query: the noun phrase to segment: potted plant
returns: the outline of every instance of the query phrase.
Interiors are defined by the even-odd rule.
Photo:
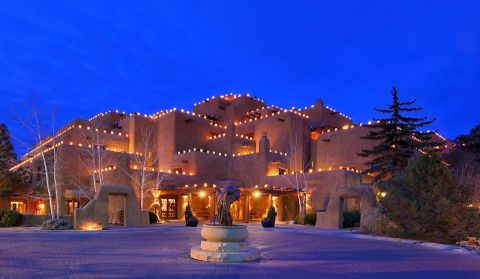
[[[198,219],[194,217],[189,204],[187,204],[184,214],[185,214],[185,218],[186,226],[189,227],[196,227],[198,224]]]
[[[268,211],[267,217],[262,220],[261,222],[263,227],[274,227],[275,225],[275,221],[277,214],[274,206],[271,206]]]

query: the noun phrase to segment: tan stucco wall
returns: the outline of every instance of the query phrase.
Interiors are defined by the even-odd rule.
[[[334,169],[341,167],[354,167],[361,170],[366,169],[365,163],[372,159],[370,158],[361,157],[357,155],[363,149],[371,148],[374,144],[372,141],[361,138],[369,132],[369,129],[364,127],[357,127],[344,130],[341,129],[334,132],[328,132],[320,135],[319,139],[312,142],[314,167],[316,171],[320,168],[325,170],[331,167]]]
[[[85,207],[76,209],[74,216],[74,225],[75,229],[82,229],[83,226],[89,223],[101,223],[103,228],[104,227],[108,226],[109,220],[109,195],[114,195],[125,196],[126,201],[124,217],[124,225],[127,227],[135,227],[149,225],[148,212],[140,209],[137,196],[131,186],[111,185],[103,185],[96,194],[94,199],[89,202]]]

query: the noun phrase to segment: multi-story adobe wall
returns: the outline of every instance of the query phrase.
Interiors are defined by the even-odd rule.
[[[343,129],[340,129],[336,131],[324,132],[316,139],[312,141],[312,150],[313,168],[317,170],[325,170],[343,168],[348,168],[362,170],[366,169],[366,164],[371,158],[357,156],[362,150],[372,148],[375,144],[375,142],[362,138],[369,133],[370,129],[366,127],[352,127],[347,126]]]
[[[251,97],[248,95],[228,95],[221,98],[215,97],[209,98],[198,104],[195,104],[194,109],[195,114],[206,115],[210,119],[215,119],[219,124],[224,125],[233,122],[238,122],[249,118],[248,113],[265,107],[266,106],[264,102],[255,97]]]
[[[104,184],[131,184],[140,197],[139,177],[145,172],[145,203],[146,209],[159,211],[167,218],[179,218],[186,203],[191,203],[194,212],[212,218],[214,187],[231,182],[241,188],[242,196],[239,202],[235,204],[234,217],[242,220],[259,219],[271,204],[278,206],[280,220],[294,217],[298,212],[298,202],[296,190],[301,190],[307,201],[307,211],[325,210],[331,194],[337,187],[359,185],[367,176],[362,174],[368,159],[357,155],[362,149],[371,147],[373,143],[362,138],[368,131],[368,127],[356,126],[350,118],[324,105],[320,99],[314,105],[303,109],[284,109],[274,106],[268,106],[258,98],[242,95],[229,95],[208,99],[194,106],[194,112],[174,109],[159,112],[149,116],[111,112],[99,114],[88,120],[78,119],[60,130],[54,139],[46,139],[24,157],[22,162],[14,168],[27,167],[32,171],[31,188],[40,192],[44,190],[45,177],[34,173],[42,171],[41,153],[51,156],[51,145],[57,146],[59,167],[59,198],[62,214],[70,214],[76,201],[80,207],[101,183],[100,175]],[[101,151],[101,163],[97,152]],[[175,208],[166,208],[173,204]]]

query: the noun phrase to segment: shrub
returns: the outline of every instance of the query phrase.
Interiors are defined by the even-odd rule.
[[[362,220],[361,229],[365,232],[375,234],[386,235],[384,234],[391,235],[396,235],[394,233],[397,229],[395,226],[382,211],[381,206],[377,206],[363,213]]]
[[[361,215],[359,211],[344,211],[343,214],[343,225],[342,223],[343,228],[347,228],[358,227],[360,226],[360,217]]]
[[[149,218],[150,224],[154,224],[158,223],[158,216],[153,212],[149,212]]]
[[[1,218],[1,222],[2,226],[7,227],[9,227],[18,226],[20,222],[21,218],[21,214],[16,211],[10,210],[8,210],[4,212],[2,217]]]
[[[20,225],[25,226],[41,226],[46,220],[50,219],[50,216],[46,215],[40,215],[26,214],[22,214],[21,222]]]
[[[478,212],[468,207],[469,201],[469,194],[461,191],[456,179],[448,167],[439,157],[433,154],[412,158],[403,172],[378,185],[379,189],[387,194],[380,201],[385,210],[386,216],[398,226],[399,231],[403,236],[448,243],[454,243],[470,235],[479,235],[480,231],[478,221],[480,217]]]
[[[317,214],[315,213],[309,213],[305,215],[304,220],[304,224],[309,225],[314,225],[316,224]]]
[[[2,226],[1,221],[4,215],[4,214],[8,211],[4,209],[0,209],[0,226]]]
[[[42,225],[42,229],[45,230],[68,230],[73,229],[73,226],[71,222],[67,220],[63,219],[52,219],[45,221]]]

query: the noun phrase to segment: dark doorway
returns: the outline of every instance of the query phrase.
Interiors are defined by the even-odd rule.
[[[119,225],[123,226],[125,225],[126,217],[126,195],[110,194],[108,196],[108,215],[109,213],[108,223],[114,225]]]
[[[343,228],[352,228],[359,227],[360,225],[360,220],[361,216],[360,209],[360,199],[358,198],[347,198],[343,199],[342,197],[340,205],[342,221],[341,223]]]

